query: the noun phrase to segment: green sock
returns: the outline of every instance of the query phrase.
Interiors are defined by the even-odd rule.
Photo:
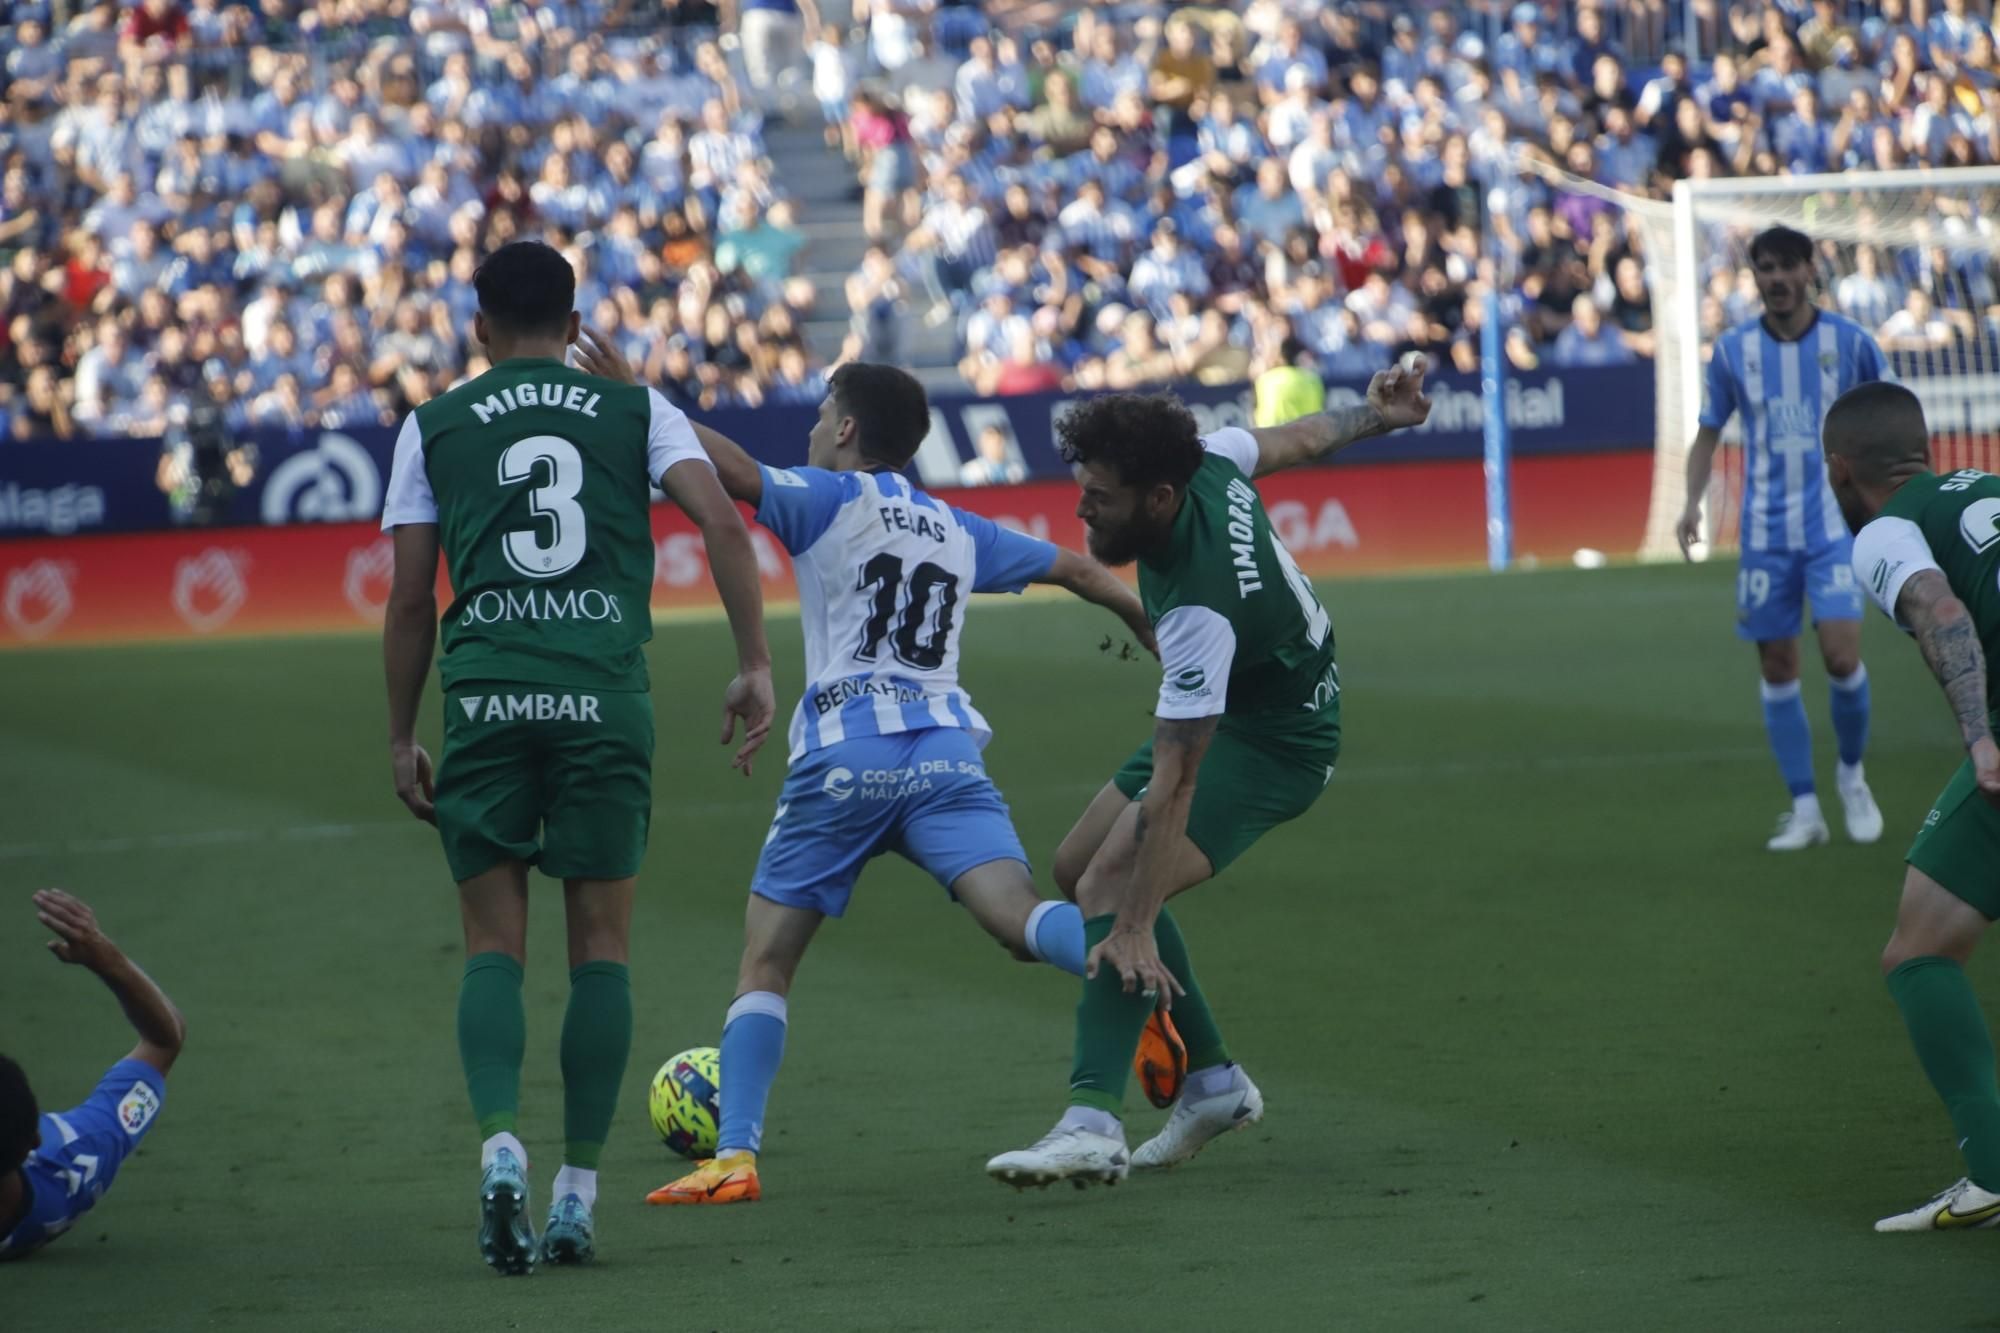
[[[1186,1048],[1188,1068],[1193,1071],[1230,1063],[1231,1058],[1209,1006],[1196,980],[1185,942],[1174,918],[1163,906],[1156,921],[1155,934],[1156,946],[1163,962],[1184,988],[1184,993],[1174,998],[1171,1010],[1172,1020]]]
[[[614,1115],[631,1044],[633,1016],[629,970],[625,964],[599,961],[581,965],[571,971],[572,988],[562,1029],[560,1060],[564,1083],[565,1164],[595,1171]]]
[[[519,1085],[525,1045],[525,1018],[522,994],[523,964],[505,953],[487,952],[468,959],[463,976],[457,1016],[457,1031],[465,1079],[482,1140],[499,1133],[515,1131],[519,1103]]]
[[[1117,969],[1104,965],[1094,979],[1086,979],[1077,1013],[1076,1045],[1071,1084],[1070,1104],[1095,1108],[1116,1115],[1121,1113],[1124,1093],[1140,1037],[1155,1004],[1141,992],[1126,993]],[[1084,922],[1086,953],[1108,936],[1116,917],[1108,913]]]
[[[1887,976],[1887,986],[1903,1015],[1920,1063],[1950,1114],[1971,1181],[1984,1190],[2000,1192],[2000,1083],[1996,1082],[1995,1053],[1990,1033],[1971,985],[1958,964],[1938,955],[1907,959]]]

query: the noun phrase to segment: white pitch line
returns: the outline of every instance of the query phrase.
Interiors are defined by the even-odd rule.
[[[1524,772],[1564,772],[1650,768],[1754,760],[1769,753],[1763,746],[1745,746],[1714,749],[1613,754],[1528,756],[1506,759],[1356,765],[1336,772],[1335,786],[1409,783]],[[273,842],[338,841],[397,833],[435,832],[413,818],[388,821],[307,824],[200,830],[91,839],[54,840],[0,844],[0,861],[45,857],[109,855],[138,851],[164,851]],[[747,801],[720,802],[664,803],[660,812],[668,821],[678,816],[702,817],[743,811]],[[1015,797],[1017,801],[1056,796],[1067,798],[1098,791],[1101,782],[1044,785]]]

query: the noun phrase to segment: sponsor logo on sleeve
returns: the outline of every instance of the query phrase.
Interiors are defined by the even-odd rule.
[[[787,469],[771,469],[767,474],[771,482],[782,487],[808,489],[809,482],[795,472]]]
[[[117,1109],[118,1121],[128,1136],[136,1137],[148,1126],[160,1109],[160,1100],[152,1088],[143,1082],[135,1082],[119,1103]]]

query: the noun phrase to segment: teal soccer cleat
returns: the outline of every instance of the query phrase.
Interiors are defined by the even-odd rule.
[[[525,1166],[511,1149],[501,1148],[483,1174],[481,1190],[481,1221],[478,1246],[486,1263],[502,1275],[526,1275],[532,1272],[536,1241],[527,1218],[529,1206]]]
[[[542,1262],[554,1265],[572,1265],[588,1263],[594,1258],[594,1241],[593,1222],[590,1209],[577,1194],[567,1194],[555,1202],[548,1217],[540,1251]]]

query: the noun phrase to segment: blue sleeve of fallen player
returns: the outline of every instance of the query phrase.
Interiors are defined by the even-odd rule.
[[[756,513],[757,521],[774,534],[790,555],[797,556],[811,547],[831,526],[844,503],[859,491],[843,475],[816,468],[777,469],[763,466],[763,494]]]

